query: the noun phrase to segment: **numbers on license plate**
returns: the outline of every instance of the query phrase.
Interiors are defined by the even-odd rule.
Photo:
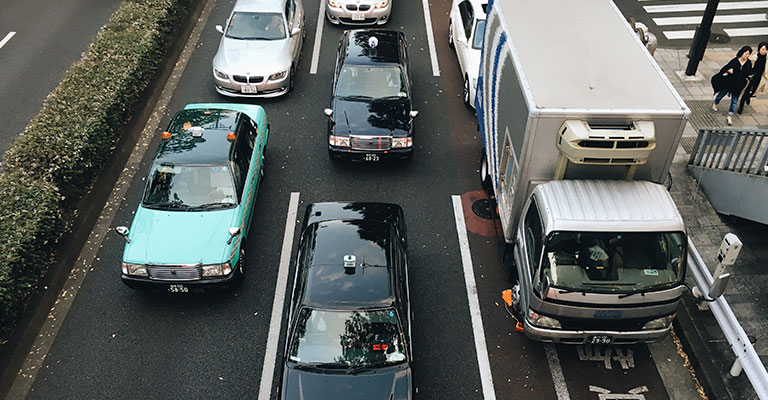
[[[375,154],[364,154],[363,159],[365,161],[379,161],[379,155]]]
[[[241,92],[243,93],[247,93],[252,94],[257,93],[257,88],[252,86],[242,86],[241,88]]]
[[[609,336],[589,336],[587,342],[589,344],[611,344],[613,339]]]
[[[186,293],[190,290],[185,285],[173,284],[169,286],[168,291],[172,293]]]
[[[365,19],[364,14],[360,13],[356,13],[352,15],[352,20],[357,21],[361,21]]]

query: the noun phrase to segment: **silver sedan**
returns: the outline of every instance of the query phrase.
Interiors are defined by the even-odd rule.
[[[299,59],[304,33],[304,17],[302,0],[238,0],[225,26],[217,25],[216,29],[223,35],[212,64],[216,91],[224,96],[243,97],[276,97],[289,92],[294,85],[295,70]]]
[[[320,0],[326,2],[326,15],[329,21],[334,24],[361,25],[371,25],[375,24],[380,25],[385,24],[388,20],[391,13],[392,3],[393,0]]]

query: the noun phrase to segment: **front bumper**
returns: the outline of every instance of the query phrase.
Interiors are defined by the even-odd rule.
[[[372,150],[361,150],[351,149],[347,147],[341,147],[328,145],[329,157],[343,160],[365,162],[395,160],[407,160],[412,158],[413,152],[413,147],[405,148],[394,148],[386,151]],[[375,155],[377,157],[371,157],[371,155]],[[375,160],[371,159],[373,158],[378,158]]]
[[[230,97],[263,98],[277,97],[286,94],[290,88],[290,71],[283,79],[272,81],[265,79],[259,83],[246,83],[236,82],[231,74],[228,79],[222,79],[214,74],[215,87],[217,92],[222,95]],[[243,90],[249,91],[248,89],[257,91],[254,93],[244,93]]]
[[[221,277],[207,277],[192,281],[178,281],[156,280],[146,277],[127,275],[121,273],[121,281],[132,289],[160,292],[169,292],[172,285],[182,285],[187,288],[189,292],[198,292],[227,290],[231,288],[235,285],[243,278],[239,268],[235,268],[229,275]]]
[[[344,4],[338,8],[332,8],[326,4],[326,17],[332,24],[357,25],[383,25],[388,21],[391,13],[392,1],[385,7],[377,10],[373,4],[368,11],[349,11]]]
[[[668,335],[671,329],[671,325],[667,328],[652,330],[630,331],[602,331],[564,330],[538,327],[530,324],[526,319],[523,324],[524,326],[524,334],[529,338],[536,341],[545,342],[567,344],[588,344],[588,338],[594,336],[607,336],[612,338],[612,344],[625,344],[648,343],[657,341],[662,339]]]

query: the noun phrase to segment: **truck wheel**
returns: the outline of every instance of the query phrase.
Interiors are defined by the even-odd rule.
[[[452,21],[453,20],[449,19],[449,25],[448,30],[449,28],[448,35],[448,44],[451,49],[454,49],[455,47],[452,30]]]
[[[484,190],[490,194],[493,194],[492,189],[492,185],[489,173],[489,168],[485,152],[483,150],[481,160],[480,174],[481,180],[481,185]]]

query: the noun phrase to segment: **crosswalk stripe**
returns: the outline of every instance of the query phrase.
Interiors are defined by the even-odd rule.
[[[676,39],[690,39],[694,38],[695,30],[681,30],[679,31],[663,31],[663,33],[667,39],[673,40]]]
[[[692,3],[688,4],[655,5],[651,6],[643,6],[644,10],[648,13],[682,12],[697,11],[704,11],[707,3]],[[739,2],[721,2],[718,6],[717,10],[736,10],[762,8],[768,8],[768,1],[743,1]]]
[[[757,22],[766,21],[766,16],[765,12],[760,14],[750,14],[728,15],[715,16],[713,23],[732,23]],[[701,21],[703,17],[701,16],[691,16],[687,17],[669,17],[653,18],[654,23],[658,26],[683,25],[698,25]]]
[[[768,35],[768,27],[760,27],[756,28],[732,28],[728,29],[728,28],[724,29],[725,33],[732,37],[757,36]]]

